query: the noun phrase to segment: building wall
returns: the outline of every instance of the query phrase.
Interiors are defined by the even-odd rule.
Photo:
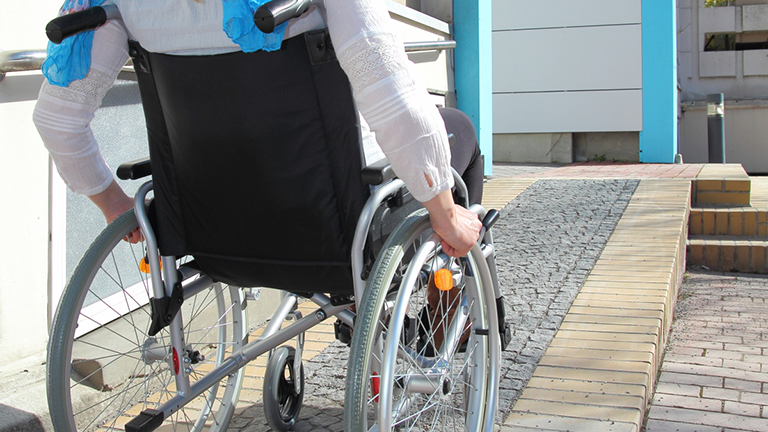
[[[515,141],[513,137],[499,137],[498,134],[527,134],[536,133],[555,134],[579,132],[636,132],[642,130],[642,41],[640,0],[588,0],[577,2],[566,0],[541,0],[534,2],[518,0],[494,0],[493,5],[493,56],[494,60],[493,99],[495,145]]]
[[[47,339],[49,304],[49,279],[52,275],[49,265],[50,207],[52,181],[48,155],[32,123],[31,114],[43,78],[39,72],[27,73],[8,73],[0,83],[0,151],[3,155],[3,167],[0,171],[0,222],[3,227],[3,240],[0,244],[0,349],[7,360],[0,367],[1,372],[13,371],[18,364],[25,364],[30,358],[41,359]],[[0,37],[3,51],[44,48],[46,42],[44,30],[46,22],[56,14],[61,0],[44,0],[35,4],[35,13],[29,14],[29,4],[25,2],[13,2],[6,4],[0,18]]]
[[[641,125],[642,50],[640,0],[589,0],[578,2],[563,0],[540,0],[536,2],[517,0],[496,0],[494,4],[493,39],[494,61],[494,133],[580,132],[603,131],[640,131]]]
[[[723,93],[727,100],[750,99],[768,99],[768,59],[768,50],[728,51],[704,51],[705,38],[707,34],[720,33],[747,35],[751,33],[760,33],[768,31],[768,4],[744,4],[748,1],[741,1],[742,6],[717,7],[704,8],[704,0],[679,0],[678,39],[679,73],[683,101],[705,100],[708,93]],[[753,0],[748,3],[759,3]]]
[[[725,132],[725,158],[727,163],[740,163],[749,174],[768,174],[768,101],[738,100],[740,101],[726,101],[724,118]],[[680,140],[680,147],[684,162],[689,163],[708,163],[707,109],[704,101],[690,101],[681,103]]]
[[[681,91],[680,132],[680,151],[685,162],[707,162],[707,139],[705,102],[707,93],[723,93],[726,104],[725,122],[726,146],[726,160],[730,163],[741,163],[749,173],[768,173],[768,145],[765,127],[768,121],[768,49],[746,50],[705,51],[706,36],[714,34],[728,34],[745,41],[753,39],[765,40],[768,32],[768,0],[739,0],[726,7],[704,8],[704,0],[678,0],[678,42],[679,80]]]

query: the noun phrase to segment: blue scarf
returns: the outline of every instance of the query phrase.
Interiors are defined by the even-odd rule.
[[[253,20],[253,14],[259,7],[270,0],[223,0],[223,29],[227,36],[239,45],[244,52],[253,52],[258,50],[273,51],[279,49],[283,39],[287,23],[278,26],[272,34],[265,34],[256,27]],[[49,42],[47,48],[47,56],[42,66],[42,72],[49,82],[55,85],[66,87],[73,81],[85,78],[90,68],[91,60],[91,53],[94,31],[90,30],[67,38],[58,45]],[[101,5],[105,0],[66,0],[58,15],[62,15]]]

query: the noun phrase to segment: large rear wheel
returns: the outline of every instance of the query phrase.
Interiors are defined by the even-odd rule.
[[[347,390],[345,404],[345,430],[365,431],[404,430],[460,430],[480,431],[493,421],[497,383],[491,358],[499,358],[498,326],[489,271],[484,259],[468,258],[454,259],[442,253],[439,242],[433,236],[426,211],[419,211],[408,217],[387,241],[372,271],[355,325],[350,354]]]
[[[181,310],[185,348],[181,353],[172,350],[168,326],[152,337],[147,335],[151,319],[149,299],[153,292],[151,278],[141,269],[146,250],[145,243],[131,244],[122,239],[138,226],[133,209],[114,221],[99,235],[81,260],[64,292],[54,319],[48,350],[47,381],[49,407],[55,430],[60,431],[123,429],[125,424],[144,410],[156,408],[175,394],[175,367],[193,383],[221,363],[228,354],[246,343],[247,325],[242,289],[214,283],[190,296],[186,294]],[[239,393],[244,371],[240,369],[237,373],[226,377],[193,401],[172,414],[160,427],[180,431],[201,430],[224,431],[231,418]]]

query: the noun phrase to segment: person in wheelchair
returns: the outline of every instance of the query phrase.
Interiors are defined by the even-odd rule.
[[[341,66],[352,84],[354,98],[362,117],[363,142],[368,162],[373,162],[380,145],[396,173],[406,184],[409,190],[429,211],[435,229],[445,241],[446,252],[455,256],[465,255],[476,239],[481,226],[477,217],[454,203],[449,192],[452,186],[451,162],[468,186],[470,204],[479,203],[482,195],[482,169],[479,150],[471,122],[461,113],[451,109],[438,110],[429,100],[426,88],[420,83],[392,25],[384,2],[380,0],[325,0],[326,24],[318,7],[290,22],[284,30],[284,38],[289,39],[311,30],[327,27]],[[43,84],[34,114],[35,124],[62,177],[71,189],[86,196],[97,205],[109,223],[132,206],[132,199],[123,192],[101,157],[89,125],[94,113],[128,57],[128,39],[137,40],[147,51],[180,55],[218,54],[242,50],[279,49],[280,37],[267,47],[253,41],[255,30],[232,40],[224,31],[236,33],[235,27],[249,18],[238,15],[223,23],[228,2],[183,0],[146,3],[115,1],[122,14],[124,25],[112,20],[95,32],[88,75],[69,82],[62,82],[64,73],[54,74]],[[281,89],[263,84],[264,99],[280,98]],[[449,150],[446,127],[462,138]],[[70,62],[83,62],[86,58],[70,58]],[[131,233],[134,241],[139,233]]]
[[[496,344],[503,329],[503,304],[494,274],[492,241],[478,246],[482,225],[476,213],[454,202],[452,164],[466,184],[469,205],[481,202],[482,172],[476,135],[468,117],[459,111],[434,107],[395,34],[384,0],[325,0],[268,36],[256,31],[247,1],[189,0],[147,2],[115,0],[123,21],[111,20],[93,32],[92,47],[82,55],[51,55],[43,69],[46,76],[34,113],[34,122],[63,179],[71,189],[90,198],[110,224],[86,254],[64,293],[53,326],[48,358],[49,403],[57,430],[90,430],[102,425],[116,428],[126,411],[137,417],[124,426],[128,432],[152,430],[165,420],[194,429],[225,430],[238,399],[245,363],[274,348],[267,339],[248,342],[242,287],[267,286],[302,294],[318,304],[317,320],[332,314],[352,324],[349,293],[366,272],[365,292],[354,299],[359,309],[350,354],[350,379],[345,406],[345,430],[388,430],[405,425],[441,423],[458,430],[490,430],[494,419],[500,353]],[[135,202],[121,190],[101,157],[89,125],[94,113],[130,55],[137,73],[148,130],[154,192],[151,209],[144,210],[145,191]],[[96,298],[110,312],[129,311],[131,325],[141,303],[122,281],[124,274],[108,269],[113,247],[144,243],[136,218],[144,233],[157,231],[157,243],[129,253],[154,269],[143,285],[155,289],[151,326],[135,325],[128,346],[113,336],[115,347],[103,348],[103,359],[121,356],[136,361],[124,384],[116,385],[99,360],[89,360],[99,328],[113,334],[112,323],[90,314],[88,299]],[[381,150],[411,195],[427,209],[406,217],[383,246],[383,252],[362,272],[350,271],[350,255],[373,252],[355,250],[356,228],[373,185],[360,182],[364,165],[379,160]],[[297,349],[280,347],[271,355],[265,376],[264,406],[271,427],[287,431],[297,419],[304,389],[300,357],[304,325],[315,318],[297,316],[296,331],[278,327],[296,305],[284,302],[273,317],[276,327],[264,331],[273,337],[298,338]],[[109,283],[120,283],[122,307],[115,307],[93,286],[102,272]],[[195,309],[206,285],[211,283],[219,312],[211,317]],[[398,351],[414,357],[387,370],[386,352]],[[196,333],[184,319],[210,318]],[[105,400],[82,409],[74,408],[82,392],[85,400]],[[379,202],[385,207],[398,206],[399,191]],[[190,338],[225,327],[216,340]],[[414,287],[414,297],[400,297],[397,285]],[[169,311],[167,320],[155,317],[155,309]],[[146,384],[168,374],[173,378],[160,384]],[[195,257],[191,265],[177,263],[184,256]],[[399,343],[401,347],[384,351],[385,343]],[[449,149],[448,132],[459,138]],[[67,0],[64,11],[83,0]],[[319,293],[340,294],[340,300],[324,297]],[[431,231],[439,236],[439,243],[431,244]],[[156,290],[165,284],[165,298]],[[160,250],[161,270],[154,250]],[[140,409],[130,404],[138,396]],[[385,338],[389,331],[402,338]]]

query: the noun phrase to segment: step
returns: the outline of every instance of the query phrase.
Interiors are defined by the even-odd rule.
[[[747,239],[743,237],[731,236],[719,236],[697,237],[691,236],[687,242],[687,264],[704,266],[714,271],[768,274],[768,237],[755,237]]]
[[[752,207],[695,207],[690,209],[689,224],[689,235],[718,235],[760,237],[768,236],[768,209],[760,209]]]
[[[699,205],[705,204],[718,205],[750,205],[751,180],[740,164],[706,164],[702,169],[693,183],[693,203]]]

